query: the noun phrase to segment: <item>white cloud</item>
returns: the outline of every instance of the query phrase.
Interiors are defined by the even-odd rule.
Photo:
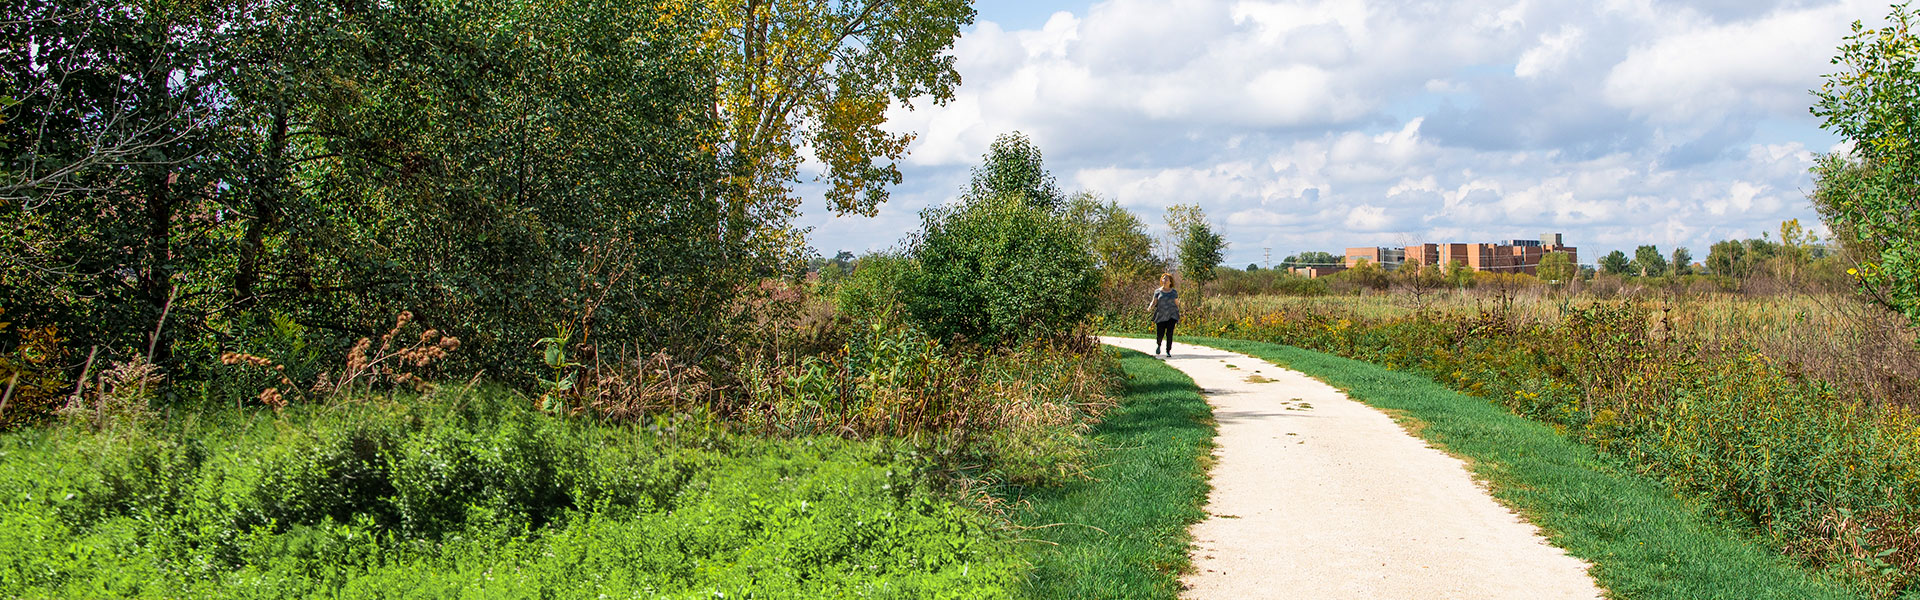
[[[1585,32],[1578,27],[1565,26],[1556,33],[1540,36],[1540,43],[1521,55],[1514,69],[1515,76],[1524,79],[1533,78],[1559,67],[1577,50],[1584,40]]]
[[[1198,202],[1223,225],[1235,263],[1267,246],[1277,254],[1406,241],[1485,241],[1563,231],[1589,261],[1609,250],[1649,243],[1691,246],[1698,257],[1718,238],[1775,229],[1782,219],[1818,220],[1805,196],[1814,153],[1844,150],[1806,114],[1810,96],[1852,19],[1874,22],[1887,12],[1878,0],[1608,0],[1592,3],[1480,0],[1401,2],[1381,0],[1107,0],[1081,12],[1056,12],[1040,29],[1009,31],[987,21],[964,36],[953,51],[965,81],[950,105],[892,111],[889,128],[916,133],[903,184],[877,221],[829,218],[810,208],[803,220],[823,251],[887,247],[916,225],[915,211],[954,196],[995,135],[1019,129],[1034,138],[1064,186],[1101,192],[1156,223],[1167,205]]]

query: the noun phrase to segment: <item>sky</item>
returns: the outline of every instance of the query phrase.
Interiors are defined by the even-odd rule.
[[[1817,155],[1846,149],[1809,113],[1813,95],[1852,22],[1880,23],[1888,0],[1309,0],[1112,0],[1088,2],[977,0],[978,17],[952,49],[963,83],[950,103],[893,109],[888,128],[917,135],[901,168],[905,179],[876,217],[834,216],[812,192],[798,221],[822,255],[890,249],[920,225],[918,211],[956,198],[994,137],[1017,130],[1032,137],[1064,190],[1086,190],[1121,203],[1162,233],[1165,207],[1198,203],[1230,243],[1225,264],[1238,267],[1301,252],[1433,242],[1484,242],[1562,233],[1584,263],[1644,244],[1689,247],[1698,261],[1714,241],[1758,237],[1788,219],[1817,224],[1808,171]]]

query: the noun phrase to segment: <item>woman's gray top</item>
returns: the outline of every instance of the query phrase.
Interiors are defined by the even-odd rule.
[[[1178,320],[1180,316],[1177,301],[1177,290],[1164,289],[1154,291],[1152,303],[1153,308],[1152,321],[1156,323]]]

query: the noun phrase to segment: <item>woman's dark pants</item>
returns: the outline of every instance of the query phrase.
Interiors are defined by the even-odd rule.
[[[1170,353],[1173,339],[1174,328],[1178,320],[1175,319],[1156,323],[1156,350],[1160,349],[1164,342],[1165,352]]]

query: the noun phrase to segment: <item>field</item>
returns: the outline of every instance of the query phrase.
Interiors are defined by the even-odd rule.
[[[1540,292],[1521,294],[1480,291],[1445,293],[1420,300],[1407,296],[1213,298],[1181,324],[1183,333],[1288,344],[1421,374],[1463,393],[1492,400],[1509,411],[1536,420],[1705,506],[1709,513],[1813,568],[1838,574],[1872,596],[1891,597],[1914,588],[1920,565],[1913,528],[1920,525],[1920,420],[1915,413],[1913,332],[1845,296],[1674,296],[1638,299],[1559,298]]]

